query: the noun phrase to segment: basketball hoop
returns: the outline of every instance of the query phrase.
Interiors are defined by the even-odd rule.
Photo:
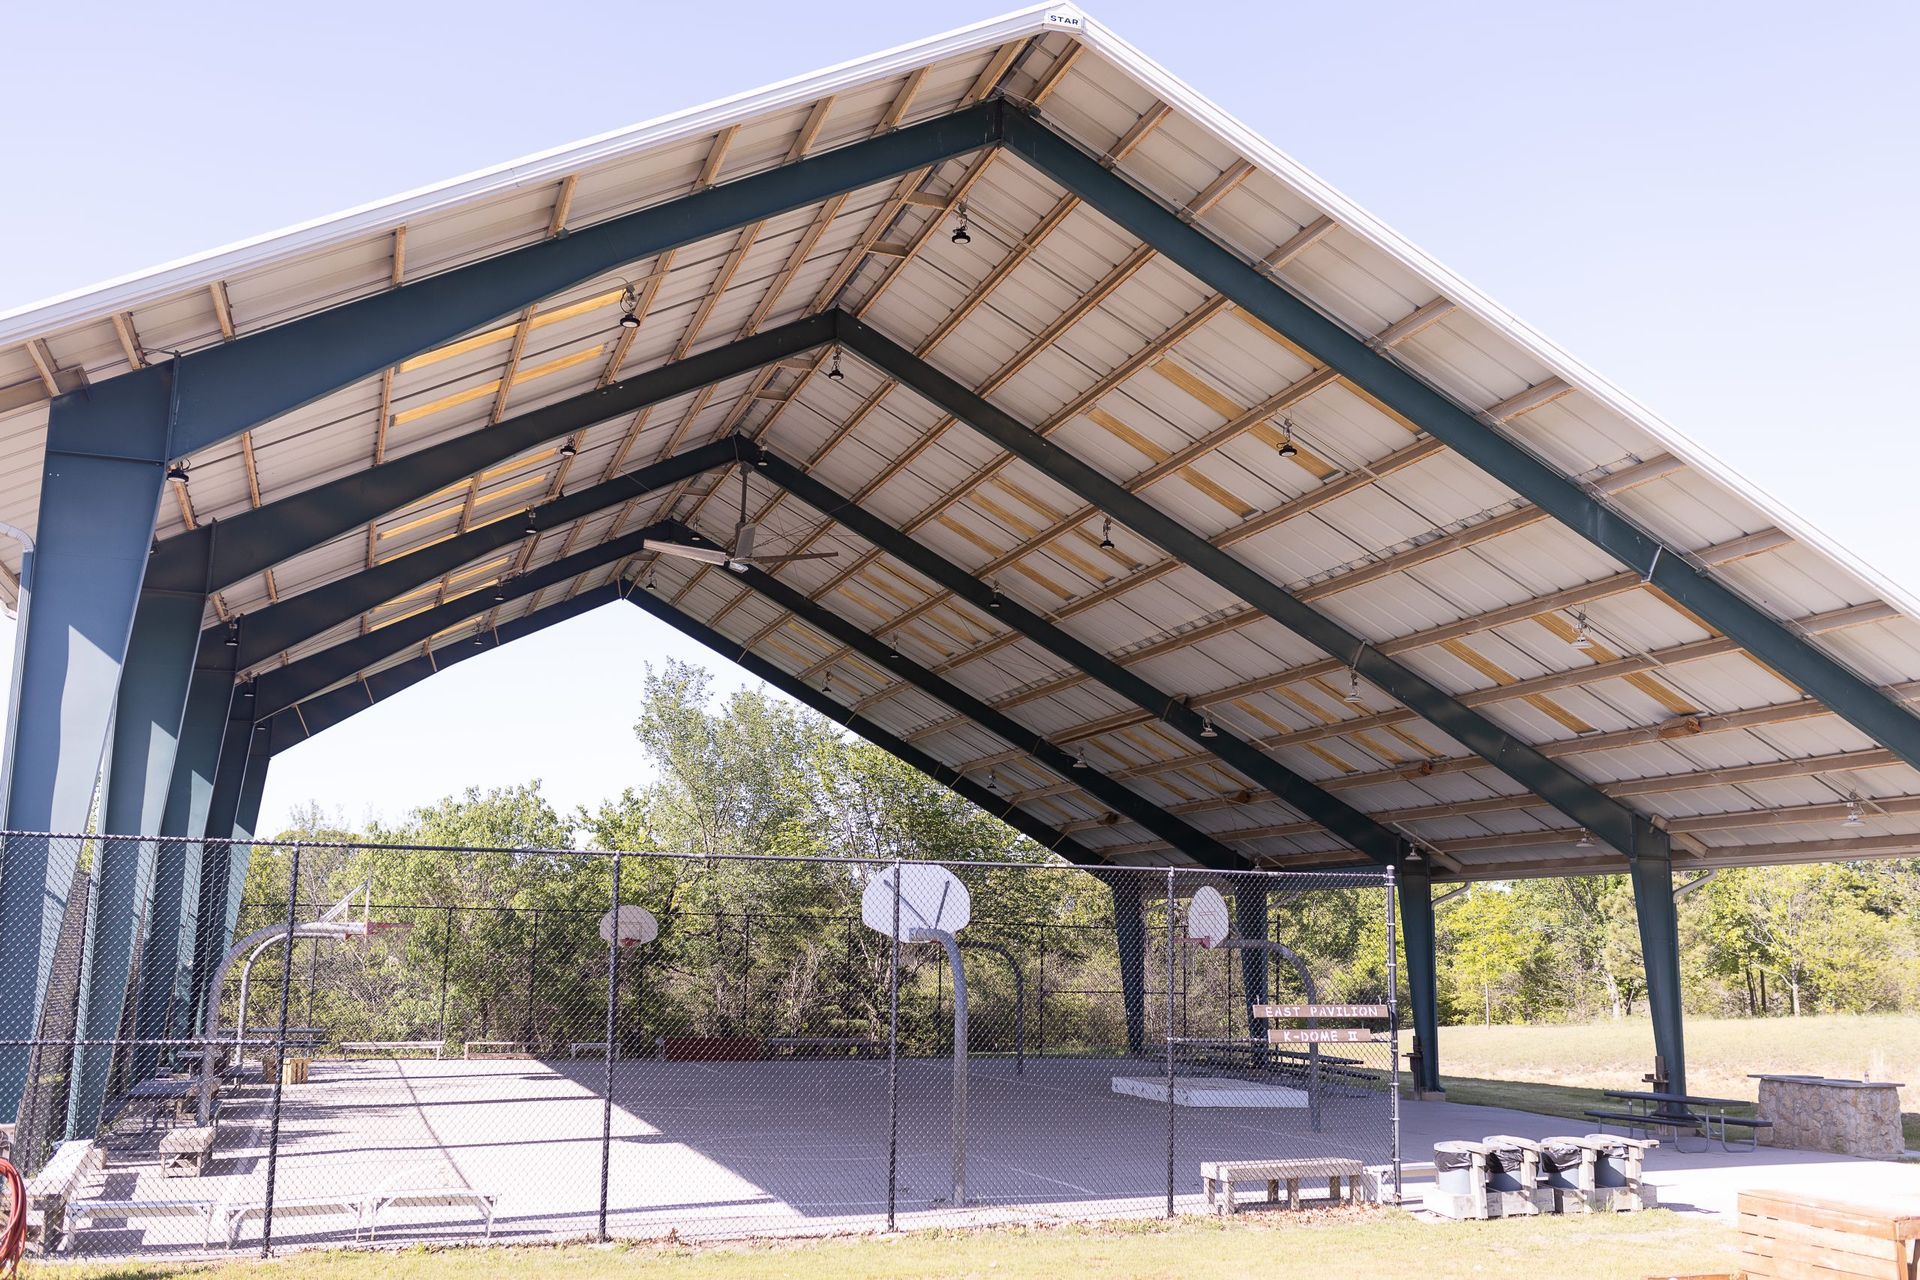
[[[644,945],[653,941],[658,936],[659,926],[656,917],[644,907],[636,905],[623,905],[614,910],[610,910],[603,915],[600,922],[600,935],[604,941],[624,949]]]
[[[1186,941],[1209,951],[1227,940],[1231,933],[1231,919],[1226,902],[1218,890],[1210,886],[1202,886],[1194,892],[1187,908]]]
[[[382,933],[409,930],[413,927],[412,922],[392,921],[375,921],[370,918],[372,881],[370,877],[349,892],[312,923],[301,927],[306,936],[333,936],[343,939],[368,938]],[[360,919],[351,918],[356,899],[360,905]]]

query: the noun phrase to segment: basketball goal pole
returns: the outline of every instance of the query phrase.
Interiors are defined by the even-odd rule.
[[[909,931],[908,938],[914,942],[939,942],[946,951],[952,975],[954,1005],[952,1113],[952,1203],[955,1208],[966,1205],[966,1136],[968,1068],[968,1011],[967,986],[960,944],[952,932],[935,928],[916,927]]]

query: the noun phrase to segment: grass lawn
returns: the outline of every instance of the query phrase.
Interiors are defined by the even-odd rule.
[[[1652,1035],[1645,1020],[1570,1025],[1444,1027],[1440,1035],[1441,1061],[1450,1101],[1517,1107],[1573,1117],[1599,1102],[1598,1090],[1613,1088],[1639,1089],[1652,1061]],[[1687,1019],[1688,1087],[1692,1092],[1731,1097],[1754,1097],[1758,1089],[1749,1072],[1812,1073],[1844,1078],[1901,1081],[1907,1145],[1920,1148],[1920,1017],[1891,1015],[1826,1015],[1793,1019]]]
[[[1105,1226],[1054,1226],[845,1238],[814,1242],[692,1247],[657,1245],[302,1254],[273,1262],[237,1261],[199,1268],[168,1268],[152,1265],[27,1267],[27,1274],[89,1280],[157,1280],[174,1275],[219,1280],[492,1280],[504,1274],[519,1280],[730,1280],[991,1277],[995,1280],[1094,1280],[1165,1277],[1183,1280],[1307,1277],[1317,1280],[1406,1275],[1442,1280],[1458,1277],[1551,1276],[1558,1280],[1603,1280],[1650,1275],[1729,1273],[1738,1269],[1737,1234],[1714,1220],[1665,1212],[1463,1223],[1421,1222],[1395,1210],[1246,1213],[1229,1222],[1198,1218]]]

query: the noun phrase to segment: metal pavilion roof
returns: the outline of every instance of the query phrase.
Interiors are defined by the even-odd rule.
[[[836,307],[919,357],[1670,833],[1682,866],[1908,854],[1920,849],[1920,778],[1910,766],[1609,555],[1007,150],[989,148],[630,264],[196,454],[154,533],[162,540]],[[1920,690],[1920,609],[1673,430],[1452,276],[1078,10],[1055,4],[1017,14],[0,317],[0,520],[33,529],[49,396],[999,96],[1019,103],[1182,218],[1658,539],[1661,550],[1727,586],[1899,701]],[[1446,732],[1243,598],[1096,507],[854,351],[829,343],[524,449],[216,594],[208,623],[265,609],[738,432],[1333,795],[1432,849],[1442,870],[1479,877],[1618,868],[1620,857]],[[629,554],[493,606],[493,590],[667,518],[726,544],[744,471],[761,548],[840,552],[777,571],[789,588],[1247,858],[1287,865],[1351,858],[1350,846],[1159,717],[916,570],[752,467],[725,466],[500,544],[253,664],[256,673],[300,661],[471,595],[472,616],[356,668],[361,679],[615,583],[651,583],[652,594],[1102,856],[1129,863],[1184,857],[1088,787],[1089,777],[981,725],[723,570]],[[629,294],[643,323],[616,324]],[[963,204],[971,241],[949,238]]]

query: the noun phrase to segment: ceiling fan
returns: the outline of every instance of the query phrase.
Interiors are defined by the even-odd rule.
[[[833,558],[839,554],[837,550],[816,552],[757,555],[753,553],[758,525],[749,521],[747,513],[748,490],[747,471],[743,466],[740,472],[741,487],[738,522],[735,528],[732,546],[726,549],[647,539],[643,541],[643,548],[656,554],[721,566],[736,572],[744,572],[750,568],[767,568],[805,560]]]

